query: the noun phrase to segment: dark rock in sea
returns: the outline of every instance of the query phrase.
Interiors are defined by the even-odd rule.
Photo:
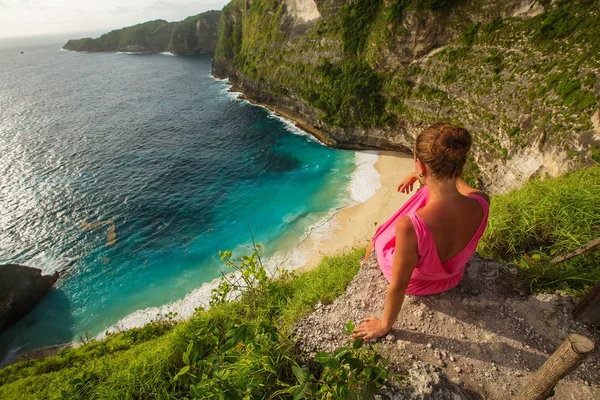
[[[42,275],[40,269],[25,266],[10,264],[0,265],[0,332],[6,329],[16,322],[30,311],[53,285],[58,278],[58,271],[52,275]]]

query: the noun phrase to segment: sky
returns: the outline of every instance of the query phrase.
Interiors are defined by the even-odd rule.
[[[67,33],[80,33],[89,32],[97,35],[116,29],[155,19],[163,19],[169,21],[177,21],[208,10],[220,10],[230,0],[104,0],[100,1],[80,0],[0,0],[0,40],[5,42],[22,37],[42,36],[57,37]]]

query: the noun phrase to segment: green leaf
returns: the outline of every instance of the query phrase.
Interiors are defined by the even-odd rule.
[[[308,376],[306,372],[301,368],[300,367],[295,365],[295,366],[292,367],[293,372],[297,379],[302,383],[306,382],[308,380]]]
[[[326,365],[330,368],[336,370],[340,368],[340,364],[338,360],[334,358],[328,358]]]
[[[348,352],[349,354],[350,349],[346,347],[341,347],[337,349],[336,349],[334,353],[334,356],[337,358],[341,360]]]
[[[345,334],[348,335],[352,334],[354,330],[355,326],[351,320],[350,320],[346,323],[345,328]]]
[[[299,385],[294,394],[294,400],[298,400],[303,399],[305,394],[307,390],[308,384],[307,382],[302,383],[304,384]]]
[[[178,380],[180,376],[184,375],[189,372],[190,368],[188,365],[186,365],[177,373],[173,379],[173,381],[177,381]]]
[[[354,350],[361,348],[363,345],[364,341],[363,339],[359,337],[360,338],[356,338],[353,343],[353,349],[356,349]]]
[[[203,398],[203,394],[202,393],[195,385],[191,385],[190,388],[190,392],[194,398],[199,399]]]
[[[355,370],[363,367],[364,364],[363,363],[360,359],[354,357],[347,359],[347,364],[349,365],[351,369]]]
[[[190,360],[190,355],[192,351],[193,347],[193,342],[190,342],[186,350],[183,355],[183,360],[184,364],[188,365],[191,363]]]
[[[324,365],[326,364],[327,360],[331,359],[330,358],[329,354],[325,352],[318,352],[315,356],[314,358],[319,364]]]

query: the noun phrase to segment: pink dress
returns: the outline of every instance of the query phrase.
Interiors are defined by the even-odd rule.
[[[395,225],[399,218],[407,216],[411,219],[417,236],[418,244],[418,262],[411,277],[406,293],[414,295],[426,295],[439,293],[455,287],[460,281],[464,273],[465,266],[475,251],[479,240],[483,234],[486,227],[489,213],[489,204],[479,196],[472,194],[467,196],[478,201],[483,209],[483,217],[479,227],[467,246],[460,253],[443,263],[439,258],[435,242],[432,235],[424,221],[416,212],[427,204],[429,197],[429,187],[425,186],[418,191],[387,221],[378,228],[373,239],[374,247],[379,265],[388,282],[391,282],[392,274],[392,264],[396,245],[395,238]]]

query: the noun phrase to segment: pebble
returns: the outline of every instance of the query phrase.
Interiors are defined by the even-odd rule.
[[[427,343],[426,347],[430,349],[434,346],[430,343]]]
[[[411,354],[407,357],[409,357],[409,359],[414,359],[415,358],[413,354]]]
[[[460,334],[461,339],[467,339],[467,336],[463,333]]]
[[[438,360],[438,362],[437,362],[439,366],[444,367],[446,367],[446,363],[442,360]]]
[[[462,369],[461,368],[457,366],[458,367],[454,367],[454,369],[457,373],[461,373],[462,371]]]
[[[449,358],[451,362],[455,362],[455,358],[452,356],[449,357]]]
[[[391,333],[386,336],[386,340],[389,342],[393,342],[395,339],[395,335]]]

